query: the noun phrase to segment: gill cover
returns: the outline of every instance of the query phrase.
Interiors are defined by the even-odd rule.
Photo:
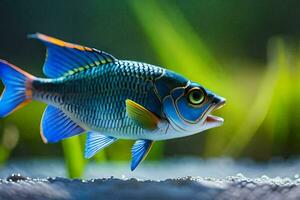
[[[179,87],[172,90],[168,96],[164,98],[163,105],[163,111],[166,116],[175,129],[183,131],[195,131],[196,128],[199,129],[199,124],[203,122],[205,114],[206,114],[210,107],[211,103],[209,96],[205,91],[203,87],[195,83],[188,83],[188,85],[184,87]],[[189,90],[195,89],[203,91],[204,98],[203,101],[196,105],[191,103],[189,99]],[[197,125],[198,126],[191,126],[191,124]]]

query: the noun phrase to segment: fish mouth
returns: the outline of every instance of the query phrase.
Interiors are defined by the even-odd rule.
[[[206,125],[212,125],[212,127],[214,127],[222,125],[224,121],[224,119],[220,117],[212,115],[211,112],[212,112],[221,108],[225,105],[226,101],[224,98],[220,98],[217,104],[216,102],[211,108],[208,115],[207,116],[205,120]]]

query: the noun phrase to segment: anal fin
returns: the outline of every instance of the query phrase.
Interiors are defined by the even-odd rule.
[[[41,125],[41,136],[44,142],[47,143],[52,143],[57,142],[63,139],[77,135],[85,131],[84,130],[83,128],[82,128],[73,121],[61,110],[60,109],[53,106],[48,106],[45,110],[42,118]]]
[[[154,142],[150,140],[137,140],[134,144],[132,148],[132,156],[131,169],[132,171],[145,159],[149,152]]]
[[[90,158],[96,154],[99,151],[104,148],[108,146],[117,140],[118,139],[110,136],[106,136],[96,132],[88,132],[87,135],[87,137],[85,149],[85,158]]]

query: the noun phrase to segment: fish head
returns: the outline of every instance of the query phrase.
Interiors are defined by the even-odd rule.
[[[172,89],[168,95],[164,97],[162,104],[163,109],[163,113],[175,131],[183,133],[181,134],[185,135],[189,135],[201,132],[201,131],[220,126],[222,125],[224,121],[222,118],[215,116],[211,114],[214,110],[221,108],[226,102],[225,98],[219,96],[215,94],[211,91],[205,88],[201,85],[197,83],[188,81],[184,87],[176,87]]]

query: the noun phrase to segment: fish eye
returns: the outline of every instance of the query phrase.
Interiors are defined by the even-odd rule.
[[[189,102],[193,105],[200,105],[205,99],[205,94],[203,90],[199,88],[193,88],[188,91],[188,96],[187,94]]]

